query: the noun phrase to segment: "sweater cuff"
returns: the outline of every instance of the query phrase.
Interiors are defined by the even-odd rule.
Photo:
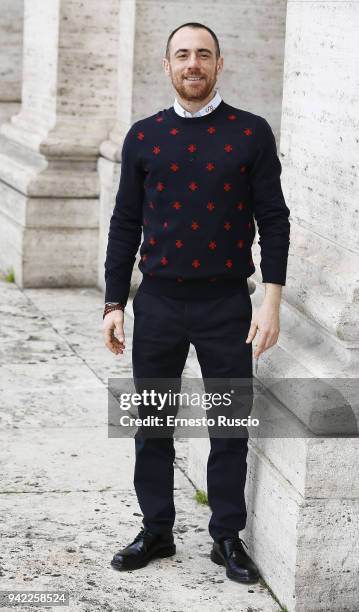
[[[286,285],[286,270],[284,270],[278,271],[277,269],[274,271],[266,270],[264,271],[261,267],[262,273],[262,282],[265,283],[269,283],[276,284],[284,286]]]
[[[130,290],[130,286],[122,286],[116,283],[114,286],[111,282],[111,285],[108,281],[106,284],[105,297],[105,303],[112,302],[117,303],[121,303],[125,307],[127,303]]]

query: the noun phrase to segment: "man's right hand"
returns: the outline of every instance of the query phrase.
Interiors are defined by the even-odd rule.
[[[125,348],[124,319],[124,313],[121,309],[110,311],[103,320],[103,329],[105,344],[108,349],[116,355],[120,353],[122,354]]]

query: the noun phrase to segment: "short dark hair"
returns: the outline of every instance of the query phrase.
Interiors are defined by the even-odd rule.
[[[168,38],[166,48],[166,57],[168,58],[169,56],[170,44],[173,37],[176,32],[181,29],[185,27],[198,28],[202,28],[208,31],[211,35],[213,39],[215,44],[216,54],[217,60],[220,56],[220,48],[218,39],[215,33],[207,26],[197,22],[189,22],[181,25],[171,32]]]

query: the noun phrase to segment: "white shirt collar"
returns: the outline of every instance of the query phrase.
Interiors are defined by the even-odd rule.
[[[222,100],[221,96],[217,90],[212,100],[203,107],[198,111],[196,113],[192,114],[181,106],[176,97],[173,105],[174,109],[177,114],[183,117],[188,118],[193,118],[203,116],[213,111],[219,105]]]

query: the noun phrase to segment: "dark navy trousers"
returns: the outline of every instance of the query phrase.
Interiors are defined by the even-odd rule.
[[[134,378],[180,378],[185,365],[190,345],[194,346],[203,378],[252,378],[252,343],[245,343],[249,331],[252,314],[252,304],[247,286],[236,290],[233,295],[218,298],[189,300],[147,293],[139,286],[133,301],[134,321],[132,360]],[[207,464],[207,488],[209,505],[212,513],[208,528],[212,538],[217,542],[222,536],[235,535],[245,527],[247,515],[244,491],[246,481],[248,441],[247,437],[214,437],[210,436],[210,451]],[[174,465],[175,453],[173,437],[142,437],[138,431],[135,437],[135,461],[134,484],[139,504],[143,514],[143,525],[157,533],[171,532],[175,519],[174,492]]]

